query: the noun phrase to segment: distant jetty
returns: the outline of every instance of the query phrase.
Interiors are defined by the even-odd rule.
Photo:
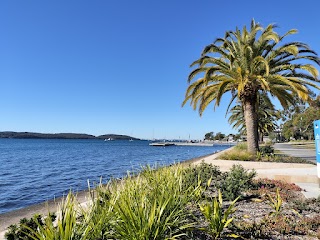
[[[171,146],[175,146],[175,143],[165,142],[153,142],[155,143],[151,143],[148,145],[153,146],[160,147]]]
[[[2,131],[4,132],[0,132],[0,138],[4,138],[25,139],[106,139],[110,138],[116,140],[140,140],[140,139],[125,135],[109,134],[108,134],[97,136],[87,134],[71,133],[45,133],[25,132],[24,132]]]

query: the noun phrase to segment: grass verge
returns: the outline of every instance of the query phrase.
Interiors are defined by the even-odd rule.
[[[237,145],[232,149],[220,155],[219,158],[225,160],[247,161],[268,162],[273,162],[292,163],[296,163],[315,164],[307,160],[301,158],[289,156],[282,153],[278,151],[274,151],[274,150],[271,145],[263,146],[261,147],[261,151],[256,154],[252,154],[247,151],[247,147],[245,143],[241,143]],[[266,148],[269,151],[265,151]]]

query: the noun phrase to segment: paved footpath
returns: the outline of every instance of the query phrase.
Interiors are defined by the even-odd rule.
[[[278,150],[282,152],[287,155],[301,158],[307,160],[308,160],[314,163],[316,162],[316,154],[314,149],[311,149],[303,148],[303,144],[302,146],[290,144],[291,143],[275,143],[274,146],[275,150]]]
[[[313,149],[303,148],[303,145],[298,145],[287,143],[276,143],[274,146],[275,150],[278,150],[282,152],[287,155],[301,158],[307,160],[311,162],[316,163],[316,154],[315,149]],[[302,181],[294,182],[302,188],[306,190],[307,191],[303,194],[307,197],[313,197],[315,198],[320,197],[320,182],[318,177],[318,182],[316,183]],[[301,168],[301,172],[300,175],[307,175],[311,173],[307,171],[305,173]],[[311,174],[317,176],[316,167],[315,166],[315,170],[310,171],[315,173]]]

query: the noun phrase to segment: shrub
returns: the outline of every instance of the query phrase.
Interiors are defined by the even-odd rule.
[[[264,146],[261,146],[259,149],[259,150],[263,157],[264,156],[272,156],[274,153],[274,148],[272,146],[268,145]]]
[[[232,200],[239,196],[241,196],[242,192],[249,189],[252,185],[252,181],[255,176],[256,176],[256,172],[253,170],[249,171],[243,168],[243,166],[238,164],[239,165],[233,165],[229,172],[228,172],[226,177],[224,181],[222,182],[221,186],[224,197],[229,200]]]
[[[197,187],[199,181],[201,182],[202,186],[206,186],[209,180],[214,180],[218,179],[221,175],[221,172],[218,166],[213,166],[212,164],[208,164],[204,162],[202,162],[198,165],[194,166],[190,166],[184,170],[183,175],[183,183],[187,188],[191,186]]]
[[[33,216],[33,217],[29,219],[25,218],[21,219],[18,225],[15,224],[8,227],[8,231],[5,233],[5,237],[7,240],[26,239],[32,239],[32,237],[36,237],[35,236],[34,232],[37,230],[38,226],[42,226],[46,223],[43,222],[43,216],[39,214],[37,214]],[[57,218],[55,214],[49,214],[49,218],[53,221]]]

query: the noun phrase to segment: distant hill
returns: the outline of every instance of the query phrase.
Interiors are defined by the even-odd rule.
[[[70,133],[53,133],[55,134],[48,133],[24,132],[2,131],[4,132],[0,132],[0,138],[10,138],[31,139],[106,139],[111,138],[117,140],[127,140],[131,139],[135,140],[139,140],[139,139],[124,135],[110,134],[102,135],[97,137],[93,135],[86,134]]]

